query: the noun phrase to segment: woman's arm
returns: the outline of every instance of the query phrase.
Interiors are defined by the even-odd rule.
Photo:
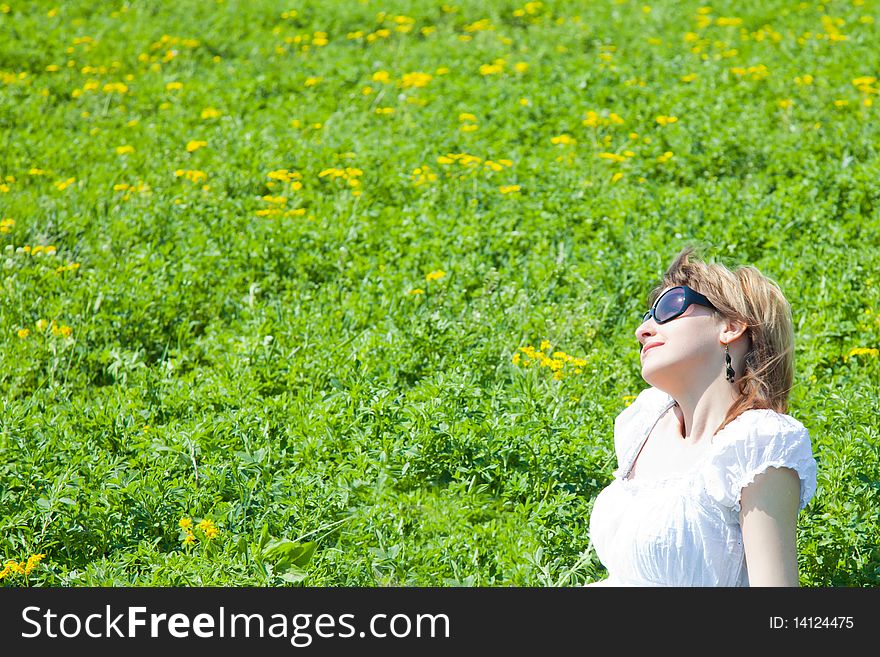
[[[799,506],[800,482],[798,475],[793,469],[773,467],[757,476],[754,481],[742,490],[740,520],[750,586],[775,586],[798,587],[799,583],[796,544],[796,529]]]

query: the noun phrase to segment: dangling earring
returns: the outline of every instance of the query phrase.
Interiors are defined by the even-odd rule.
[[[729,347],[725,342],[725,351],[726,373],[726,377],[729,382],[734,382],[735,376],[735,372],[731,365],[731,358],[729,352]]]

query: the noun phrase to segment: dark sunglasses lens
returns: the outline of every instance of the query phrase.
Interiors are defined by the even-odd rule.
[[[661,323],[669,320],[675,317],[683,311],[685,302],[685,293],[683,289],[679,288],[673,288],[662,296],[656,306],[655,311],[655,318],[657,322]]]

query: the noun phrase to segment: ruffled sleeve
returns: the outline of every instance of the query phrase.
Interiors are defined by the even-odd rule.
[[[800,480],[799,509],[803,509],[816,493],[817,468],[808,431],[800,422],[790,416],[767,409],[751,409],[746,411],[720,431],[715,438],[719,441],[712,456],[706,479],[706,489],[710,496],[723,505],[739,512],[741,508],[741,492],[760,474],[772,467],[793,469],[798,475]]]

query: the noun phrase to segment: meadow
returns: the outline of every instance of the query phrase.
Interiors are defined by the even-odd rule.
[[[798,519],[800,583],[810,587],[872,587],[880,584],[880,403],[880,124],[877,1],[456,1],[178,0],[174,2],[0,0],[0,394],[0,586],[575,586],[604,576],[587,532],[591,505],[614,471],[613,419],[644,388],[635,333],[652,287],[682,245],[698,244],[704,257],[730,265],[752,264],[778,283],[792,304],[796,329],[795,382],[789,412],[809,429],[819,470],[817,494]]]

